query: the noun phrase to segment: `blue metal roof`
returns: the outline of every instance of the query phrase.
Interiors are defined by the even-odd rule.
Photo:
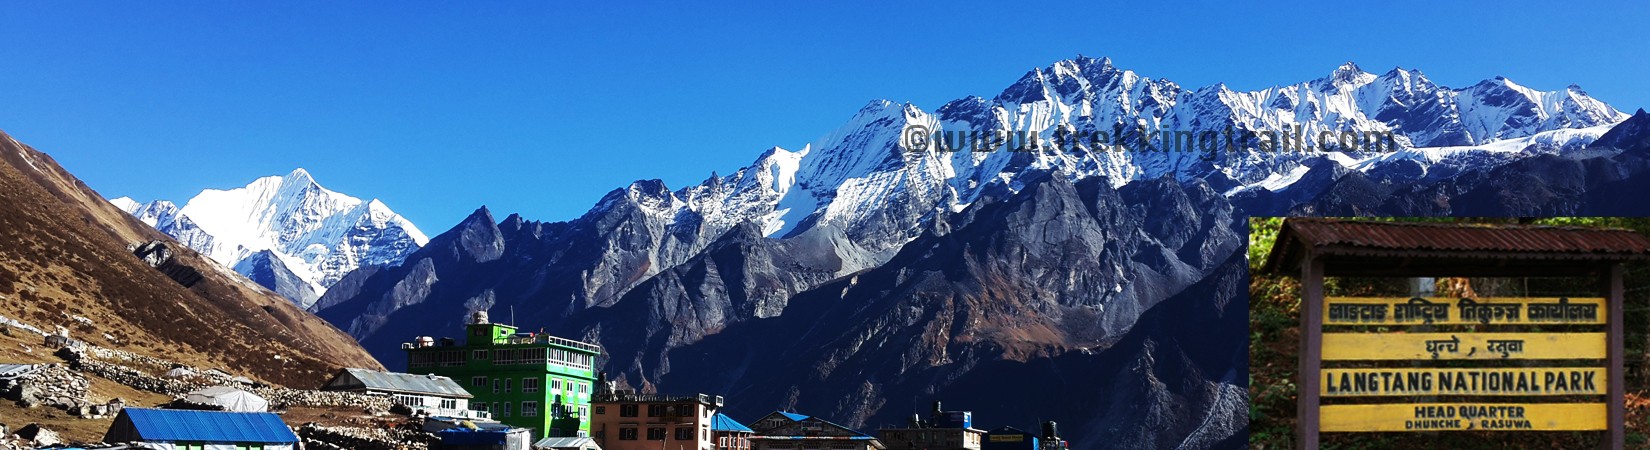
[[[712,431],[753,432],[753,430],[726,415],[721,413],[716,413],[712,419]]]
[[[276,414],[264,412],[234,412],[133,408],[123,408],[123,413],[133,425],[143,441],[195,441],[208,442],[295,443],[300,440]]]
[[[809,416],[790,412],[779,411],[778,413],[785,416],[790,419],[796,421],[800,421],[805,420],[809,418]]]

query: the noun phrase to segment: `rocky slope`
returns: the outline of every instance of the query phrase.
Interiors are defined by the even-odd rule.
[[[68,329],[72,338],[204,366],[231,368],[274,383],[306,387],[317,385],[339,367],[381,367],[354,340],[331,325],[239,275],[222,267],[110,204],[46,155],[0,132],[0,302],[7,317],[49,332],[60,325]],[[135,244],[144,244],[146,260],[133,253]]]
[[[227,190],[204,190],[180,208],[165,199],[142,204],[124,196],[110,202],[155,228],[307,308],[344,275],[360,267],[395,265],[428,240],[414,225],[377,200],[366,201],[323,188],[306,170],[299,168],[284,176],[261,178],[244,187]]]

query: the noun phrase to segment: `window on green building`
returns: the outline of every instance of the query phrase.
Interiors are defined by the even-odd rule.
[[[540,379],[535,377],[530,377],[528,378],[524,378],[522,384],[522,392],[527,393],[535,393],[540,391]]]
[[[485,376],[472,376],[472,386],[481,387],[485,387],[488,382],[488,378]]]
[[[534,401],[524,401],[521,405],[521,415],[524,417],[537,417],[539,409],[538,402]]]

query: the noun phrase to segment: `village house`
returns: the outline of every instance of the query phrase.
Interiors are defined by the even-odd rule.
[[[592,436],[604,450],[716,450],[712,434],[713,416],[723,404],[723,397],[704,394],[678,396],[636,393],[628,390],[611,390],[604,385],[592,402]]]
[[[292,450],[297,448],[299,439],[277,414],[265,412],[236,412],[126,408],[116,418],[102,440],[109,443],[130,442],[146,448],[162,450]]]
[[[751,443],[750,439],[754,434],[753,430],[724,414],[716,412],[712,418],[712,431],[715,442],[716,450],[751,450]]]
[[[756,421],[751,427],[755,433],[751,438],[753,450],[886,450],[885,445],[874,437],[819,418],[790,412],[780,412],[776,411]]]
[[[1039,437],[1035,434],[1026,432],[1020,429],[1010,426],[1005,426],[987,432],[985,440],[982,446],[982,450],[1040,450]]]
[[[475,396],[469,403],[469,409],[490,413],[483,415],[512,426],[534,429],[535,438],[588,436],[590,429],[589,403],[594,391],[596,358],[602,353],[598,345],[553,336],[542,332],[519,332],[515,326],[490,322],[485,311],[475,311],[469,316],[464,340],[419,336],[401,346],[408,356],[408,370],[451,377],[468,387]]]
[[[941,402],[935,402],[929,418],[924,419],[919,415],[913,415],[905,427],[879,429],[878,438],[891,450],[981,450],[981,442],[986,431],[972,428],[972,413],[968,411],[943,411]]]
[[[440,376],[385,372],[353,368],[346,368],[323,386],[321,390],[354,392],[389,396],[393,403],[435,416],[474,418],[488,418],[487,413],[472,410],[468,403],[473,396],[451,378]]]

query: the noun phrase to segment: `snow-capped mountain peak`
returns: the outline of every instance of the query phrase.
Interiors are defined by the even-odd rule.
[[[1339,66],[1332,72],[1329,78],[1331,86],[1343,88],[1353,88],[1367,84],[1375,80],[1375,75],[1364,71],[1354,63],[1349,61]]]
[[[180,208],[165,200],[142,204],[124,197],[111,201],[124,210],[228,267],[249,270],[253,267],[289,270],[315,294],[292,299],[305,306],[343,276],[362,265],[398,265],[405,256],[428,242],[428,238],[413,224],[376,199],[366,201],[322,187],[306,169],[298,168],[283,176],[261,177],[242,187],[224,190],[210,189],[202,191]],[[249,258],[267,249],[259,264],[242,264]]]
[[[1400,148],[1458,148],[1484,152],[1520,142],[1562,148],[1590,139],[1597,133],[1551,133],[1538,140],[1525,139],[1553,130],[1586,129],[1617,123],[1628,117],[1573,86],[1553,93],[1528,89],[1501,76],[1460,90],[1438,85],[1418,70],[1396,67],[1378,76],[1349,61],[1317,79],[1253,91],[1236,91],[1222,84],[1193,89],[1117,67],[1108,58],[1079,57],[1030,70],[994,97],[969,96],[948,102],[932,112],[911,104],[887,100],[870,101],[840,127],[797,152],[770,150],[745,169],[672,192],[662,185],[647,185],[648,195],[627,195],[655,215],[673,217],[689,210],[701,219],[683,223],[725,229],[744,221],[756,222],[770,237],[792,236],[820,226],[838,229],[873,251],[894,249],[919,233],[929,217],[965,207],[994,184],[1016,191],[1022,173],[1057,173],[1069,178],[1103,177],[1115,186],[1142,179],[1215,177],[1233,183],[1222,190],[1279,179],[1323,152],[1199,151],[1195,148],[1150,152],[1140,151],[1142,142],[1130,142],[1133,151],[1117,151],[1115,129],[1201,132],[1234,130],[1285,132],[1308,136],[1349,130],[1387,134]],[[1105,132],[1112,141],[1060,141],[1060,135]],[[971,146],[973,137],[1007,137],[1007,143],[994,149]],[[930,148],[911,148],[907,133],[925,130]],[[1358,165],[1369,156],[1334,153],[1331,159],[1344,165]],[[1023,143],[1032,151],[1010,151]]]
[[[129,214],[133,214],[144,205],[129,197],[123,196],[121,197],[109,200],[113,205]]]

